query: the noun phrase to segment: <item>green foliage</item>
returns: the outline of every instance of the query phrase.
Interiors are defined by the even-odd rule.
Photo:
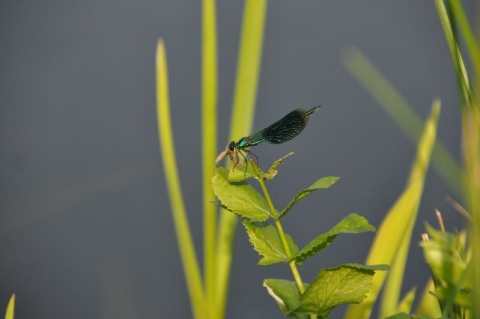
[[[333,241],[339,234],[352,234],[361,233],[369,231],[375,231],[375,227],[369,224],[367,220],[363,217],[355,213],[352,213],[346,217],[335,226],[329,231],[325,233],[320,235],[313,240],[302,249],[295,256],[295,258],[298,263],[302,262],[306,259],[318,253],[322,250],[329,246]]]
[[[288,256],[283,246],[282,241],[275,227],[268,223],[251,223],[247,220],[243,220],[243,223],[247,232],[250,241],[258,253],[264,257],[257,263],[260,265],[266,265],[283,262],[285,263],[290,261],[291,257]],[[285,238],[291,253],[296,255],[298,249],[292,238],[287,234],[285,234]]]
[[[279,213],[274,207],[264,181],[276,177],[278,167],[286,157],[274,162],[270,169],[265,172],[258,168],[254,161],[244,161],[230,164],[230,170],[218,167],[211,183],[214,192],[223,207],[232,212],[242,217],[245,228],[254,249],[262,256],[258,265],[268,265],[278,263],[288,263],[295,281],[291,282],[278,279],[268,279],[264,281],[264,285],[285,315],[297,318],[328,318],[331,310],[337,306],[350,303],[359,303],[365,298],[372,281],[375,271],[388,269],[381,266],[367,266],[348,264],[320,271],[316,279],[309,285],[304,283],[298,271],[297,266],[330,245],[339,234],[353,234],[376,230],[364,217],[354,213],[347,216],[329,231],[317,237],[313,240],[300,251],[291,236],[284,232],[280,218],[293,208],[296,203],[314,191],[329,188],[340,178],[336,177],[325,177],[318,180],[313,184],[296,195],[283,211]],[[263,196],[245,181],[253,177],[259,182],[263,192]]]
[[[384,266],[366,266],[355,264],[346,264],[334,268],[330,268],[321,270],[315,279],[302,295],[300,301],[302,305],[299,311],[317,314],[323,318],[330,310],[339,305],[355,303],[356,304],[360,303],[365,299],[371,285],[372,279],[376,271],[388,269]]]
[[[281,279],[265,279],[263,284],[267,289],[268,292],[276,302],[279,307],[284,314],[289,317],[293,316],[298,319],[308,318],[308,315],[295,311],[302,306],[300,299],[301,296],[295,282]],[[305,284],[308,290],[309,285]]]
[[[222,167],[217,167],[216,173],[213,178],[211,184],[214,192],[218,199],[225,208],[241,217],[249,219],[252,221],[261,222],[265,221],[270,217],[270,213],[268,205],[265,199],[249,184],[245,182],[228,182],[228,171]]]
[[[423,249],[425,258],[430,268],[435,286],[434,294],[437,299],[441,309],[443,318],[461,319],[471,310],[472,302],[472,298],[471,265],[468,251],[465,245],[465,238],[464,234],[455,234],[438,231],[427,224],[428,238],[420,243]]]
[[[309,187],[305,189],[298,193],[290,203],[284,208],[280,214],[280,218],[285,216],[289,211],[299,200],[308,195],[314,191],[322,189],[326,189],[330,187],[339,180],[339,177],[331,176],[327,177],[324,177],[318,180],[313,184]]]

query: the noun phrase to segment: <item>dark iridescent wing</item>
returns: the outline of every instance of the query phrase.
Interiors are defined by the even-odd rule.
[[[249,137],[251,146],[254,146],[260,143],[265,142],[273,144],[279,144],[284,143],[292,139],[302,132],[306,125],[308,121],[308,117],[306,109],[298,109],[289,113],[285,116],[276,122],[262,130],[250,136]]]

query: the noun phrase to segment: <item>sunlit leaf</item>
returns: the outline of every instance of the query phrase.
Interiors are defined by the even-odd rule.
[[[291,258],[288,258],[277,230],[273,225],[266,223],[251,223],[244,219],[243,223],[247,231],[250,241],[253,245],[255,250],[264,257],[257,263],[260,265],[267,265],[282,262],[289,262]],[[287,243],[291,253],[293,255],[297,253],[298,249],[291,237],[287,234],[285,234]]]
[[[15,301],[15,294],[12,294],[12,295],[9,301],[6,312],[5,317],[5,319],[14,319]]]
[[[280,214],[280,218],[281,217],[285,216],[294,205],[300,200],[304,197],[310,194],[311,192],[322,189],[326,189],[333,185],[337,180],[338,182],[339,177],[334,176],[330,176],[328,177],[324,177],[318,180],[313,184],[309,187],[305,189],[298,193],[295,197],[285,208]]]
[[[440,101],[434,101],[431,114],[424,127],[418,147],[415,161],[405,190],[390,209],[378,230],[366,262],[368,264],[392,264],[395,258],[397,268],[406,262],[408,246],[416,219],[424,185],[424,181],[436,135],[436,130],[440,109]],[[386,273],[379,273],[373,280],[367,299],[360,305],[349,306],[345,318],[350,319],[362,319],[369,318],[374,304],[385,281]],[[382,306],[385,313],[381,313],[380,316],[386,317],[394,313],[400,299],[394,296],[400,296],[403,270],[399,269],[396,276],[389,276],[390,284],[386,289],[392,296],[385,297]]]
[[[293,313],[301,306],[300,299],[300,294],[295,282],[286,280],[278,279],[265,279],[263,285],[265,287],[266,287],[269,294],[275,301],[281,310],[285,315],[289,317],[294,314],[296,319],[306,319],[309,317],[307,315],[300,313]],[[306,288],[310,285],[304,284]]]
[[[330,245],[336,237],[340,234],[348,234],[361,233],[369,231],[375,231],[375,227],[369,224],[367,219],[355,213],[352,213],[346,217],[335,226],[331,230],[326,233],[320,235],[313,240],[302,249],[298,253],[295,257],[297,262],[301,262],[306,259],[316,254]]]
[[[252,221],[262,222],[266,220],[270,217],[270,213],[268,205],[265,199],[249,184],[245,182],[232,183],[228,181],[228,170],[217,166],[216,173],[212,179],[212,187],[215,194],[225,208],[244,218],[248,218]]]
[[[385,270],[386,266],[367,266],[355,264],[346,264],[334,268],[330,268],[321,270],[317,277],[305,291],[302,295],[300,301],[303,304],[299,310],[306,312],[320,313],[326,310],[329,310],[339,305],[353,303],[361,303],[366,297],[367,292],[370,288],[372,279],[376,271],[381,270]]]

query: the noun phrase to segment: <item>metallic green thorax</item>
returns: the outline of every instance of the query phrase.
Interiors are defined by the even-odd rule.
[[[225,150],[220,153],[216,160],[216,164],[227,154],[236,161],[238,161],[237,152],[239,152],[244,158],[246,157],[241,151],[251,154],[246,148],[257,145],[264,142],[272,144],[282,144],[292,139],[301,133],[307,124],[310,115],[317,111],[320,107],[319,105],[308,110],[302,109],[297,109],[289,113],[279,120],[267,127],[249,136],[241,138],[238,142],[232,141],[228,144]]]

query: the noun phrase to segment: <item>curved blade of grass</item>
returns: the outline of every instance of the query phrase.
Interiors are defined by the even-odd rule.
[[[15,294],[12,294],[12,295],[9,301],[6,312],[5,317],[5,319],[14,319],[14,315],[15,301]]]
[[[445,35],[452,57],[458,79],[462,102],[462,106],[471,106],[473,99],[472,95],[473,91],[466,67],[461,54],[455,34],[454,34],[450,19],[447,13],[443,0],[435,0],[435,5],[436,5],[441,24],[443,28]]]
[[[167,59],[163,40],[159,40],[157,46],[156,58],[157,100],[157,116],[160,146],[164,169],[172,210],[174,224],[185,276],[195,318],[204,318],[203,291],[198,263],[193,244],[184,205],[179,179],[173,140],[170,117]]]
[[[217,212],[217,208],[210,203],[216,200],[212,189],[210,183],[211,178],[214,174],[214,163],[217,150],[217,99],[218,95],[217,78],[217,45],[216,22],[216,11],[215,0],[203,0],[202,5],[202,106],[202,141],[209,141],[203,144],[202,149],[203,162],[202,160],[203,180],[202,179],[203,198],[204,228],[204,275],[206,300],[208,312],[213,319],[217,308],[216,301],[216,268],[217,266],[215,252],[216,254]]]
[[[422,124],[419,117],[413,109],[407,102],[360,51],[353,48],[344,51],[343,58],[343,62],[347,68],[352,74],[364,87],[402,130],[413,143],[418,142],[422,128]],[[462,170],[460,165],[450,153],[441,141],[437,141],[433,153],[432,160],[432,164],[435,170],[444,181],[448,184],[452,191],[461,194],[462,188]]]
[[[236,85],[234,94],[233,109],[231,124],[230,140],[244,136],[250,133],[252,125],[256,99],[262,52],[264,29],[266,18],[267,0],[247,0],[245,4],[241,35],[240,51],[238,60]],[[236,216],[227,211],[222,211],[220,218],[220,222],[217,257],[218,266],[217,267],[217,300],[219,318],[223,318],[225,312],[225,308],[227,297],[227,290],[231,265],[233,246],[233,242],[237,220]]]
[[[437,10],[445,35],[450,50],[457,75],[462,103],[462,129],[464,144],[463,149],[466,172],[465,176],[466,190],[466,197],[468,208],[473,217],[473,221],[470,226],[470,238],[478,238],[480,235],[480,195],[480,157],[480,109],[472,86],[458,45],[458,41],[456,35],[453,31],[453,27],[443,1],[435,0]],[[480,300],[480,275],[477,270],[473,275],[473,313],[472,318],[480,317],[480,303],[476,301]],[[480,243],[476,240],[472,240],[472,257],[473,269],[480,269]],[[471,56],[478,61],[480,57],[476,56]]]
[[[433,106],[431,114],[426,123],[418,145],[417,154],[411,171],[409,180],[404,191],[389,211],[378,229],[367,260],[365,264],[393,264],[394,267],[401,268],[405,265],[406,255],[405,250],[410,242],[413,226],[415,222],[424,184],[425,177],[432,150],[435,143],[436,127],[440,110],[440,102],[436,101]],[[367,298],[362,304],[349,307],[345,318],[354,319],[369,318],[373,305],[385,281],[386,273],[379,273],[374,278]],[[392,273],[401,274],[398,278],[390,278],[385,294],[385,300],[391,300],[390,304],[383,303],[380,317],[387,317],[386,312],[390,311],[395,312],[399,298],[401,282],[403,278],[403,269],[397,270],[393,269]],[[404,250],[398,254],[399,248]]]
[[[436,318],[440,318],[442,314],[439,306],[438,299],[431,293],[435,293],[435,286],[431,277],[425,286],[425,287],[421,298],[416,311],[416,315],[424,317]]]
[[[465,41],[466,48],[476,72],[478,78],[480,75],[480,48],[475,37],[475,35],[472,30],[462,4],[459,0],[450,0],[449,3],[455,17],[456,22],[457,22],[462,35]]]

